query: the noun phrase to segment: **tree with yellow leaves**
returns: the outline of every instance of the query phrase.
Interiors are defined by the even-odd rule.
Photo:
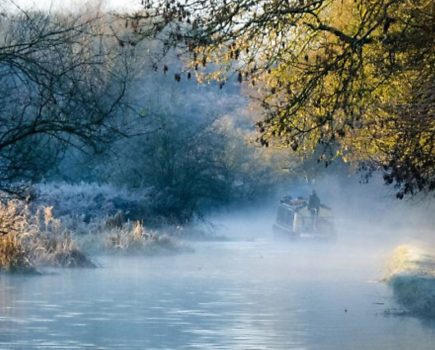
[[[201,0],[182,3],[170,1],[145,1],[145,9],[152,12],[154,5],[171,24],[168,36],[184,43],[192,55],[192,68],[222,82],[232,78],[245,83],[261,102],[265,119],[258,122],[259,140],[263,145],[284,146],[304,154],[322,151],[319,159],[328,162],[337,157],[369,170],[383,170],[385,182],[396,186],[399,199],[405,195],[435,190],[435,162],[434,71],[434,16],[432,2],[427,0]]]

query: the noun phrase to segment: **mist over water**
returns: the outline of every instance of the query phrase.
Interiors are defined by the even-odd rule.
[[[69,148],[53,169],[40,179],[38,201],[52,215],[50,226],[66,218],[84,232],[77,230],[76,238],[89,238],[89,227],[101,226],[113,243],[111,255],[91,255],[99,269],[43,269],[40,276],[0,274],[0,349],[353,349],[424,349],[433,349],[435,342],[435,320],[407,311],[397,301],[397,292],[406,299],[421,295],[409,292],[408,279],[418,287],[435,269],[430,260],[421,276],[413,276],[423,260],[420,248],[430,250],[435,248],[435,201],[417,197],[402,201],[395,200],[394,191],[384,186],[383,181],[375,176],[368,184],[362,184],[343,164],[331,170],[312,169],[314,179],[304,179],[302,174],[288,174],[281,170],[294,164],[288,155],[267,153],[249,143],[257,116],[246,110],[248,101],[237,82],[228,82],[222,90],[217,83],[198,85],[195,78],[179,74],[184,68],[171,51],[154,69],[154,42],[138,43],[134,70],[139,71],[127,96],[140,115],[127,117],[125,132],[134,127],[134,137],[114,141],[99,154],[85,155]],[[272,229],[280,200],[285,195],[307,198],[314,188],[322,201],[330,209],[320,209],[333,218],[337,238],[328,242],[311,239],[275,240]],[[133,214],[117,227],[133,242],[152,250],[142,238],[163,236],[166,243],[184,239],[193,252],[174,255],[139,256],[132,245],[133,254],[117,254],[122,242],[107,227],[108,219]],[[89,14],[129,8],[126,1],[23,1],[14,1],[23,8],[63,13],[89,8]],[[396,283],[385,284],[389,261],[395,261],[394,271],[405,276]],[[390,257],[399,245],[405,260],[395,260]],[[169,238],[163,234],[170,224],[174,232],[182,232]],[[138,219],[136,235],[126,227]],[[425,293],[431,307],[435,294]],[[154,236],[148,233],[156,227],[160,231]],[[415,261],[409,264],[407,252]],[[189,237],[189,230],[200,232]]]
[[[387,264],[394,249],[400,245],[424,245],[430,247],[433,241],[433,219],[430,205],[422,201],[395,201],[382,184],[377,180],[365,185],[359,184],[358,178],[333,173],[310,185],[304,183],[282,186],[275,194],[254,202],[228,206],[208,213],[204,220],[197,222],[198,228],[212,230],[214,241],[187,241],[195,252],[176,255],[147,257],[133,256],[97,256],[93,258],[101,268],[72,270],[46,269],[41,276],[0,275],[0,349],[357,349],[432,349],[435,342],[435,325],[433,319],[426,319],[407,314],[401,315],[402,306],[395,302],[395,290],[383,281],[387,273]],[[308,197],[312,189],[316,190],[322,203],[331,208],[327,213],[334,219],[336,239],[331,241],[303,240],[275,240],[272,228],[280,198],[285,195]],[[108,187],[99,197],[113,199],[119,193]],[[69,205],[78,207],[75,196],[71,196]],[[95,191],[93,186],[85,189],[83,193]],[[91,204],[96,192],[88,196]],[[83,194],[79,203],[87,203]],[[72,186],[68,191],[81,188]]]
[[[337,238],[336,242],[300,241],[274,241],[271,228],[275,217],[276,202],[271,201],[267,206],[216,214],[213,219],[217,233],[226,237],[229,241],[207,242],[189,242],[196,252],[174,256],[158,256],[149,258],[101,256],[96,259],[103,267],[98,269],[56,271],[37,277],[0,276],[0,348],[13,349],[98,349],[348,349],[432,349],[435,339],[435,325],[433,320],[422,320],[412,317],[388,316],[388,311],[398,309],[390,289],[381,280],[385,272],[385,265],[392,248],[405,239],[411,239],[403,226],[399,233],[384,231],[380,237],[381,227],[375,227],[379,219],[367,220],[364,213],[358,212],[359,219],[343,218],[344,212],[337,212]],[[326,192],[319,191],[326,203]]]
[[[311,184],[301,183],[279,187],[273,196],[244,207],[235,207],[227,208],[210,216],[210,220],[216,224],[216,228],[231,237],[246,238],[273,238],[271,227],[276,218],[276,212],[280,199],[285,195],[291,195],[295,198],[299,196],[307,199],[313,189],[317,191],[322,203],[331,209],[320,209],[326,215],[332,217],[337,235],[337,244],[346,246],[350,250],[359,245],[363,244],[386,248],[405,243],[420,242],[429,246],[434,244],[435,220],[433,213],[435,209],[434,203],[428,198],[415,198],[411,200],[396,200],[394,196],[394,190],[384,185],[381,179],[375,177],[368,183],[361,183],[361,178],[358,174],[354,175],[332,172]]]
[[[263,241],[259,242],[241,242],[201,243],[195,244],[196,253],[174,257],[136,258],[99,258],[105,269],[61,272],[36,278],[2,277],[0,284],[1,296],[0,346],[11,349],[83,348],[120,349],[166,348],[283,349],[337,349],[341,348],[364,349],[407,349],[416,344],[418,349],[430,349],[435,339],[434,323],[424,324],[413,318],[386,317],[382,314],[385,309],[394,306],[387,288],[376,281],[380,259],[372,252],[356,249],[352,252],[339,246],[311,243],[293,244]]]

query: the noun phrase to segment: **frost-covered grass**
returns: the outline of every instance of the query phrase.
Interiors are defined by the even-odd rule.
[[[420,316],[435,318],[435,256],[432,252],[412,246],[399,246],[394,252],[388,266],[388,272],[385,281],[392,287],[395,298],[409,313]]]
[[[87,234],[76,235],[76,240],[79,247],[84,251],[94,254],[124,254],[147,255],[175,253],[185,251],[189,251],[189,249],[174,240],[167,235],[146,229],[140,221],[128,222],[118,227],[109,226],[103,223],[97,224],[95,223],[88,225],[89,229]]]
[[[148,209],[150,200],[147,190],[133,192],[123,188],[114,187],[110,185],[53,183],[36,185],[30,203],[11,200],[6,204],[0,204],[0,270],[13,271],[33,271],[38,266],[75,267],[94,266],[86,255],[97,254],[141,254],[145,255],[168,254],[190,250],[169,236],[156,231],[148,228],[157,226],[158,219],[154,220]],[[172,232],[167,227],[166,232]]]
[[[38,266],[69,267],[91,267],[95,266],[87,256],[91,254],[141,254],[145,255],[164,254],[170,254],[183,251],[189,251],[186,247],[176,242],[168,236],[146,229],[139,221],[122,223],[119,219],[119,214],[94,220],[88,223],[82,221],[77,217],[65,216],[60,219],[53,217],[53,207],[39,207],[31,209],[26,205],[17,201],[10,201],[6,204],[0,204],[0,270],[11,272],[34,272]]]
[[[65,230],[60,221],[53,217],[51,207],[39,208],[34,212],[30,211],[28,206],[17,201],[10,201],[5,204],[0,203],[0,270],[12,272],[31,272],[36,271],[36,267],[43,265],[61,267],[94,267],[93,263],[81,252],[73,240],[69,231]]]
[[[149,190],[142,190],[130,191],[125,188],[104,184],[89,183],[71,184],[61,182],[55,183],[39,184],[35,186],[35,205],[52,206],[56,217],[61,217],[65,216],[72,217],[76,220],[81,220],[88,222],[94,219],[100,219],[109,216],[115,215],[118,211],[122,211],[126,217],[131,217],[139,220],[141,215],[147,215],[146,203],[150,201],[149,194]]]

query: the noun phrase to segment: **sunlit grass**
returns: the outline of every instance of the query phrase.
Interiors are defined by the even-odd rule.
[[[398,303],[404,307],[409,313],[426,317],[435,318],[435,256],[432,252],[413,246],[403,245],[396,248],[390,260],[387,274],[385,281],[393,288],[394,296]]]
[[[28,206],[16,201],[10,201],[5,204],[0,204],[0,270],[15,272],[29,272],[34,271],[36,266],[75,267],[90,267],[95,265],[80,251],[72,238],[71,233],[62,226],[61,222],[53,217],[51,207],[39,208],[33,213],[29,210]]]
[[[188,248],[178,243],[168,236],[148,229],[139,221],[125,221],[120,212],[111,217],[98,218],[88,223],[82,221],[79,217],[65,216],[60,219],[54,217],[52,206],[41,206],[30,209],[28,205],[18,201],[10,201],[5,204],[0,204],[0,270],[12,272],[26,272],[35,271],[36,267],[42,266],[59,267],[91,267],[95,266],[87,256],[87,254],[140,254],[144,255],[165,254],[170,254],[188,250]]]
[[[89,225],[91,231],[86,234],[76,236],[77,244],[85,251],[98,254],[109,254],[113,253],[132,254],[141,254],[146,255],[172,253],[189,250],[187,248],[176,242],[167,235],[162,234],[146,229],[140,221],[127,222],[119,226],[113,226],[102,223],[95,225]],[[106,222],[112,222],[110,217]]]

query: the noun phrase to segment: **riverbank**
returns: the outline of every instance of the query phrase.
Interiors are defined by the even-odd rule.
[[[396,248],[390,259],[388,266],[388,271],[385,278],[386,283],[392,288],[396,300],[404,309],[404,314],[414,315],[420,317],[435,319],[435,253],[419,244],[413,245],[403,245]]]
[[[173,254],[190,251],[190,248],[178,242],[169,236],[156,230],[149,230],[139,221],[121,221],[119,216],[100,218],[87,223],[72,216],[63,216],[61,220],[53,216],[53,207],[46,206],[32,207],[23,202],[12,200],[4,204],[0,204],[0,271],[15,273],[37,273],[39,267],[92,268],[96,267],[91,257],[100,254],[131,254],[148,256],[158,254]]]

